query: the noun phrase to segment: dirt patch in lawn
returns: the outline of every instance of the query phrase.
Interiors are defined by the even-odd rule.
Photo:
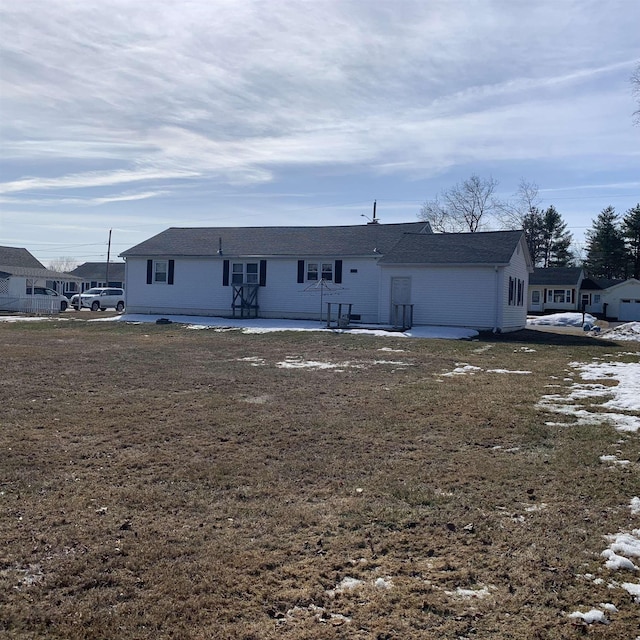
[[[639,607],[626,592],[579,577],[601,574],[604,536],[629,526],[628,498],[640,492],[636,466],[610,468],[598,459],[614,445],[628,459],[637,460],[637,436],[624,440],[610,425],[552,426],[536,406],[549,384],[570,385],[570,362],[619,357],[621,347],[587,338],[562,344],[536,339],[552,335],[528,331],[471,341],[414,340],[319,333],[243,334],[239,332],[191,331],[182,326],[61,323],[0,326],[1,495],[0,628],[8,638],[364,639],[485,638],[574,638],[584,627],[566,614],[610,601],[619,609],[610,625],[593,624],[587,629],[594,638],[634,637]]]

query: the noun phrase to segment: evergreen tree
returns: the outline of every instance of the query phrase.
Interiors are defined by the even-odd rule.
[[[609,206],[602,211],[593,223],[592,229],[587,232],[587,254],[585,266],[591,276],[611,279],[616,278],[625,278],[628,254],[625,247],[624,237],[620,225],[619,218],[613,207]]]
[[[542,213],[540,219],[541,261],[543,267],[561,267],[570,265],[573,261],[573,257],[569,249],[572,242],[572,237],[571,233],[567,231],[567,226],[558,212],[552,204]]]
[[[622,221],[622,229],[625,240],[630,262],[630,267],[627,273],[636,279],[640,279],[640,203],[628,210]]]

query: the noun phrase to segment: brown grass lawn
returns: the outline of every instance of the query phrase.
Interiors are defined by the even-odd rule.
[[[628,358],[629,345],[532,332],[478,341],[411,340],[326,333],[281,333],[257,335],[169,326],[74,322],[0,325],[0,535],[0,635],[9,638],[96,639],[349,639],[402,640],[440,638],[635,638],[640,610],[626,591],[606,587],[612,576],[603,566],[604,536],[632,528],[629,499],[640,494],[637,433],[624,438],[611,427],[545,426],[553,418],[534,407],[552,381],[568,387],[568,363],[603,358]],[[619,608],[610,625],[577,626],[566,614],[595,607],[609,601]],[[598,460],[614,448],[635,464],[613,467]],[[444,376],[463,362],[483,368],[473,376]],[[334,368],[282,367],[281,362],[339,364]],[[487,367],[532,371],[530,375],[488,373]],[[485,597],[463,597],[457,589],[477,590]],[[589,573],[605,578],[601,585],[578,576]]]

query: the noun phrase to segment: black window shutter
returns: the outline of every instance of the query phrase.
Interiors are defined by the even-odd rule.
[[[260,260],[259,271],[259,286],[266,287],[267,264],[267,260]]]
[[[335,262],[334,275],[334,281],[337,285],[342,283],[342,260],[336,260]]]
[[[153,260],[149,259],[147,261],[147,281],[146,279],[147,284],[152,284],[153,270]]]
[[[168,285],[173,285],[174,283],[174,275],[175,261],[171,259],[168,262]]]
[[[305,265],[305,261],[303,260],[298,260],[298,265],[297,282],[300,283],[304,283]]]
[[[224,260],[223,263],[223,286],[229,286],[229,269],[230,267],[229,260]]]

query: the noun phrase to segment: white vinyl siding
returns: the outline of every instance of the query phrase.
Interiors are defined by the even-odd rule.
[[[196,315],[231,315],[232,287],[223,286],[223,258],[180,258],[175,260],[175,271],[180,278],[175,287],[150,287],[146,285],[146,258],[128,258],[126,269],[128,311],[132,313],[186,313]],[[258,297],[261,317],[320,319],[320,289],[308,289],[310,282],[297,283],[297,259],[281,258],[268,258],[267,262],[268,268],[268,286],[259,288]],[[361,316],[363,322],[378,323],[378,282],[379,272],[376,259],[368,258],[343,260],[343,280],[341,284],[329,283],[330,290],[326,290],[323,295],[323,315],[326,314],[326,302],[344,302],[353,304],[353,313]],[[255,262],[230,258],[230,281],[234,263],[250,264]],[[316,260],[319,265],[323,260]]]
[[[413,306],[414,325],[438,325],[493,328],[495,319],[495,274],[493,268],[437,267],[405,267],[385,266],[383,273],[380,316],[383,322],[390,322],[390,295],[391,278],[404,277],[411,277],[411,302]]]

